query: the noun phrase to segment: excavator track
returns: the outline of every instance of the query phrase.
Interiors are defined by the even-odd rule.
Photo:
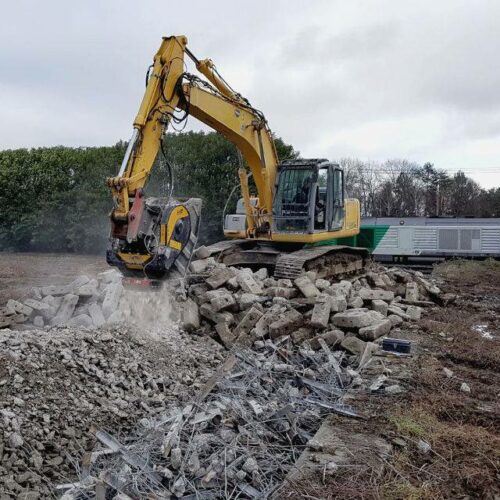
[[[315,270],[318,278],[326,278],[353,273],[362,272],[371,258],[366,248],[352,247],[340,245],[326,245],[315,247],[310,247],[288,252],[271,244],[255,242],[250,243],[246,240],[220,241],[208,247],[211,254],[225,264],[232,266],[265,266],[274,270],[274,277],[294,279],[304,272]]]

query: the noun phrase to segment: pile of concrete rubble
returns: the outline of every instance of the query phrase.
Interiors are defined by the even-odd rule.
[[[0,330],[0,421],[2,425],[0,436],[0,490],[6,497],[31,499],[52,497],[55,485],[75,476],[75,462],[71,459],[94,446],[96,429],[131,429],[145,416],[149,417],[162,413],[164,408],[173,402],[179,404],[190,399],[224,359],[224,349],[211,338],[185,335],[174,328],[145,333],[143,329],[129,326],[113,326],[97,330],[56,327],[46,330],[15,331],[8,329]]]
[[[0,308],[0,328],[12,328],[18,330],[51,326],[62,326],[92,328],[100,327],[107,322],[114,322],[119,319],[118,306],[123,290],[120,282],[122,278],[114,269],[98,274],[97,279],[91,279],[87,276],[79,276],[73,281],[66,285],[50,285],[42,287],[33,287],[27,296],[19,300],[10,299],[5,306]]]
[[[306,344],[314,350],[320,349],[320,340],[353,354],[363,353],[367,343],[390,334],[391,330],[406,321],[419,321],[424,307],[451,301],[453,297],[441,293],[440,289],[420,273],[393,268],[375,267],[364,275],[340,280],[317,279],[314,271],[309,271],[294,280],[269,278],[267,268],[262,268],[256,271],[225,266],[210,258],[195,261],[191,264],[193,272],[200,282],[189,285],[186,291],[187,300],[183,305],[183,328],[189,331],[196,330],[216,337],[229,349],[235,344],[251,345],[264,339],[274,340],[288,335],[296,345]]]
[[[9,301],[0,311],[0,388],[3,431],[0,443],[0,487],[18,498],[35,498],[49,494],[57,483],[57,493],[67,499],[110,498],[118,491],[124,498],[234,498],[258,498],[276,495],[327,414],[338,413],[355,418],[362,412],[347,405],[351,391],[398,393],[404,389],[379,359],[381,338],[398,335],[398,328],[417,322],[426,307],[452,299],[419,273],[376,267],[362,275],[326,281],[309,271],[294,280],[271,278],[265,268],[254,271],[227,267],[210,257],[192,262],[189,276],[173,280],[164,292],[146,293],[124,290],[117,271],[102,272],[94,279],[81,275],[68,285],[33,288],[27,297]],[[320,466],[334,472],[337,465],[328,456]]]
[[[192,400],[182,406],[176,402],[165,406],[162,413],[143,420],[134,433],[114,434],[100,431],[96,435],[99,443],[92,451],[82,455],[79,481],[61,486],[67,499],[93,498],[100,491],[107,495],[117,492],[124,498],[277,498],[286,478],[294,474],[297,461],[304,449],[314,444],[314,436],[325,416],[334,412],[357,419],[363,413],[347,405],[351,391],[397,393],[404,391],[377,356],[380,339],[405,322],[419,321],[424,307],[434,305],[434,300],[445,301],[452,298],[443,296],[438,288],[420,274],[382,268],[354,278],[334,281],[315,279],[314,273],[308,272],[293,281],[269,277],[266,268],[255,271],[227,267],[208,258],[193,262],[191,276],[177,289],[183,330],[214,337],[230,351],[225,363]],[[318,468],[330,474],[338,469],[338,459],[325,454]]]

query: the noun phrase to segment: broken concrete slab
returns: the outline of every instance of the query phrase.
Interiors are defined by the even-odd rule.
[[[46,302],[42,302],[41,300],[37,300],[28,298],[23,301],[25,305],[36,311],[47,311],[51,308],[50,307]]]
[[[392,315],[396,315],[400,317],[404,320],[410,320],[410,317],[399,307],[393,304],[391,304],[388,308],[388,314]]]
[[[252,293],[256,295],[262,295],[262,287],[260,283],[255,280],[252,274],[243,272],[238,273],[238,282],[243,292]]]
[[[384,319],[384,320],[366,327],[360,328],[358,334],[361,339],[368,341],[372,341],[380,337],[389,333],[392,327],[392,322],[388,319]]]
[[[388,307],[389,307],[388,303],[382,300],[378,299],[374,299],[371,304],[372,310],[376,311],[380,313],[385,316],[387,316]]]
[[[210,288],[215,289],[222,287],[225,283],[235,275],[235,271],[231,268],[227,267],[223,267],[214,270],[211,274],[206,280],[206,282]]]
[[[206,246],[202,245],[195,250],[194,255],[197,260],[202,259],[206,259],[210,257],[211,255],[211,251]]]
[[[304,320],[303,316],[299,312],[292,308],[280,315],[279,319],[278,319],[269,325],[269,334],[272,339],[288,334],[295,330],[302,325]]]
[[[340,313],[336,313],[332,318],[332,321],[335,326],[348,329],[359,329],[376,323],[384,319],[384,316],[378,312],[362,308],[360,309],[350,309]]]
[[[345,336],[341,330],[334,330],[328,331],[318,335],[309,340],[309,344],[313,350],[317,350],[321,349],[321,345],[320,340],[322,340],[329,346],[333,346],[341,343]]]
[[[200,306],[199,311],[200,315],[208,319],[214,323],[218,323],[225,322],[231,325],[234,321],[234,316],[230,313],[226,311],[220,312],[215,311],[210,303],[205,303]]]
[[[97,280],[103,284],[108,284],[114,282],[121,281],[122,276],[119,272],[114,269],[111,269],[97,274]]]
[[[364,351],[366,346],[366,342],[354,336],[351,335],[347,336],[341,341],[340,346],[344,349],[352,354],[361,355]]]
[[[266,294],[271,297],[282,297],[287,299],[291,299],[297,296],[297,291],[295,288],[291,288],[275,286],[276,287],[271,287],[266,289]]]
[[[356,295],[350,297],[347,304],[349,308],[353,308],[355,309],[362,308],[364,304],[363,300],[360,296],[356,294]]]
[[[62,296],[67,294],[69,290],[67,286],[57,285],[53,286],[49,286],[43,287],[40,289],[41,293],[44,297],[47,296]]]
[[[224,288],[220,288],[216,290],[208,291],[206,294],[214,311],[218,312],[232,308],[236,303],[234,295]]]
[[[403,323],[403,318],[402,318],[399,316],[394,314],[390,314],[389,313],[388,318],[391,322],[393,327],[399,326],[399,325]]]
[[[331,304],[330,297],[326,295],[322,294],[317,297],[310,322],[310,326],[317,328],[326,328],[328,324],[330,316],[331,308]]]
[[[327,293],[333,296],[341,296],[346,298],[350,295],[352,288],[352,283],[346,280],[342,280],[338,283],[332,283],[329,287],[325,289],[325,293]]]
[[[115,282],[107,285],[102,306],[102,311],[105,317],[105,318],[109,318],[112,313],[117,310],[121,296],[123,292],[123,285],[119,282]]]
[[[246,313],[243,318],[234,330],[235,337],[239,340],[241,336],[247,336],[254,327],[258,321],[263,315],[261,311],[255,307],[251,307]]]
[[[417,320],[417,321],[421,319],[422,312],[422,308],[418,306],[409,305],[406,309],[406,313],[412,321],[413,320]]]
[[[88,312],[91,318],[93,323],[96,327],[100,327],[101,326],[105,323],[105,319],[101,308],[99,304],[95,303],[92,304],[88,306]]]
[[[77,295],[72,294],[68,294],[63,297],[60,305],[56,315],[51,322],[52,325],[59,325],[66,324],[72,316],[77,303],[79,298]]]
[[[35,316],[33,319],[33,325],[37,327],[38,328],[42,328],[44,325],[44,320],[42,316]]]
[[[206,272],[210,262],[208,258],[204,258],[206,259],[201,259],[192,261],[189,268],[192,273],[197,274],[203,273]]]
[[[394,298],[394,292],[387,290],[361,288],[358,292],[359,296],[365,301],[374,300],[378,299],[379,300],[383,300],[387,302],[391,302]]]
[[[224,345],[227,349],[231,349],[235,342],[237,337],[231,330],[226,322],[225,322],[215,324],[215,328],[218,334],[220,339]]]
[[[6,308],[14,313],[21,314],[26,316],[30,316],[33,311],[33,308],[16,300],[10,299],[7,303]]]
[[[419,292],[417,283],[413,282],[408,282],[406,285],[405,299],[409,301],[410,301],[414,302],[419,300]]]
[[[249,308],[256,303],[258,303],[260,298],[259,296],[251,293],[244,293],[239,297],[238,302],[241,310],[245,310]]]
[[[40,314],[44,317],[45,320],[51,320],[56,314],[64,297],[60,296],[53,297],[55,296],[48,295],[43,298],[42,302],[46,303],[50,306],[49,310],[40,310]]]
[[[321,293],[318,289],[307,275],[302,275],[294,280],[295,285],[301,292],[305,297],[315,297]]]
[[[312,337],[313,335],[313,328],[307,327],[301,327],[299,328],[293,332],[291,334],[292,341],[296,344],[300,344],[304,341]]]
[[[85,314],[79,314],[81,315],[73,316],[69,321],[68,319],[67,325],[70,326],[80,327],[87,328],[92,328],[94,325],[92,320],[90,316]]]
[[[346,310],[347,308],[347,302],[345,297],[343,296],[330,296],[330,300],[331,310],[332,313],[342,312]]]
[[[269,275],[268,270],[268,269],[264,267],[262,268],[261,268],[254,273],[255,278],[258,280],[262,281],[268,278]]]

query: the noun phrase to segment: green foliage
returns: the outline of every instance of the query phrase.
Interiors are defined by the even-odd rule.
[[[0,249],[27,251],[33,250],[61,252],[96,253],[104,251],[109,233],[109,222],[108,215],[112,207],[111,197],[105,182],[107,177],[116,175],[125,152],[126,143],[120,142],[110,147],[84,148],[58,147],[0,151]],[[204,203],[202,216],[203,228],[202,241],[212,242],[222,238],[222,213],[230,192],[238,182],[237,172],[239,164],[237,150],[230,142],[217,133],[189,132],[168,134],[164,142],[164,150],[174,170],[174,195],[185,197],[201,197]],[[167,193],[168,173],[160,154],[146,189],[147,195],[163,196]],[[277,137],[276,144],[280,158],[284,159],[298,156],[294,149]],[[240,193],[237,188],[233,197],[235,202]]]

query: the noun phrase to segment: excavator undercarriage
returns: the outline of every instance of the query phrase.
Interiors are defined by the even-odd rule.
[[[297,246],[296,250],[291,250],[289,245],[281,245],[272,243],[248,240],[220,241],[207,247],[210,255],[226,265],[251,268],[266,267],[271,270],[274,277],[294,279],[305,271],[315,270],[318,278],[329,278],[362,271],[370,260],[368,249],[338,245],[325,245],[313,247],[303,247]]]

